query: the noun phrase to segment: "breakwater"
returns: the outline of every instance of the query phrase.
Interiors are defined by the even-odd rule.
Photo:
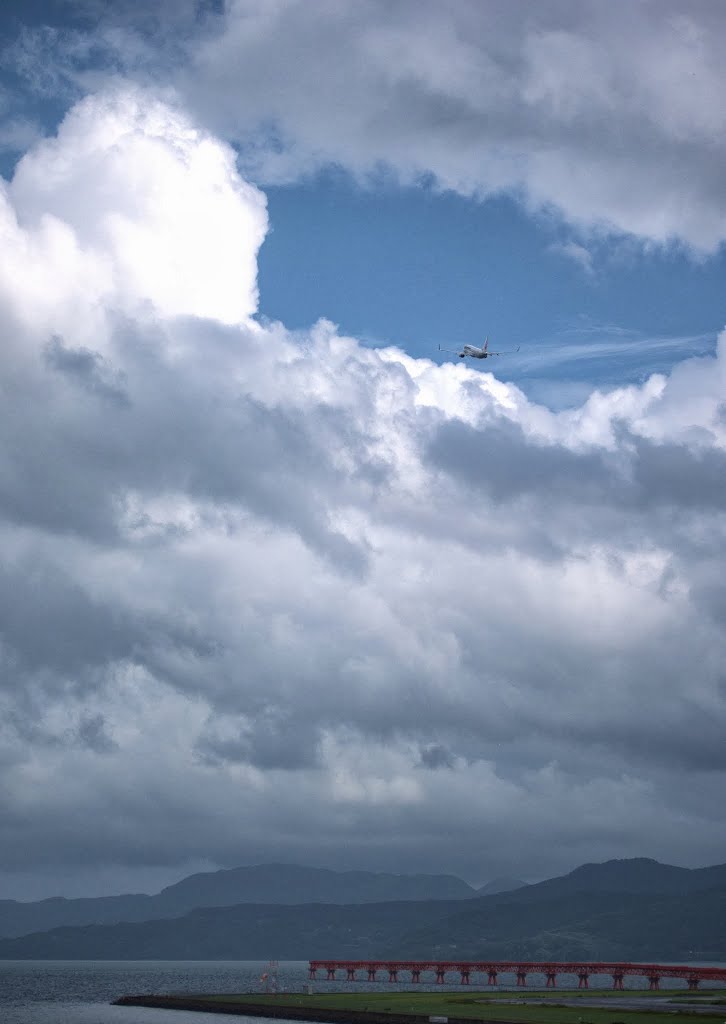
[[[199,1012],[220,1013],[287,1020],[317,1022],[321,1024],[429,1024],[431,1018],[427,1015],[385,1013],[361,1010],[293,1006],[285,1004],[260,1003],[235,999],[216,999],[190,995],[148,995],[125,995],[114,1001],[113,1005],[184,1010]],[[471,1019],[447,1017],[448,1024],[472,1024]],[[488,1020],[486,1024],[503,1024],[505,1023]]]

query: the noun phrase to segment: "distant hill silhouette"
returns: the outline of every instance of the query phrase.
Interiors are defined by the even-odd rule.
[[[196,908],[234,905],[244,903],[284,904],[289,905],[312,903],[348,904],[406,900],[420,901],[468,899],[477,896],[476,890],[460,879],[450,875],[400,875],[357,871],[343,872],[292,865],[272,864],[236,868],[192,875],[154,895],[134,894],[97,898],[65,899],[60,897],[26,903],[10,900],[0,901],[0,938],[13,937],[63,926],[145,921],[178,917]]]
[[[406,955],[444,959],[513,958],[525,960],[567,959],[724,961],[726,957],[726,865],[694,870],[671,867],[646,858],[585,865],[564,876],[505,893],[494,894],[465,905],[433,927],[425,926],[405,934]]]
[[[469,911],[470,901],[397,902],[350,905],[317,904],[282,906],[248,904],[196,910],[178,919],[57,929],[18,938],[0,940],[0,959],[263,959],[296,960],[311,958],[373,958],[462,960],[493,959],[549,960],[582,959],[661,961],[726,960],[726,888],[679,895],[581,892],[568,899],[519,904],[485,896]]]
[[[349,904],[409,900],[467,899],[476,896],[476,891],[464,881],[451,875],[404,875],[358,871],[345,872],[283,864],[272,864],[237,868],[193,875],[163,890],[156,898],[160,905],[172,908],[226,906],[246,902],[293,905],[311,903]]]
[[[517,879],[506,877],[498,877],[485,884],[478,888],[477,893],[480,896],[484,896],[491,895],[523,888],[527,883]]]
[[[460,902],[428,901],[424,903],[400,902],[350,905],[320,904],[282,906],[249,904],[196,910],[178,919],[56,929],[19,938],[0,940],[0,959],[50,958],[85,959],[305,959],[311,956],[372,957],[379,951],[399,944],[407,928],[420,928],[450,914]]]
[[[726,886],[726,864],[696,869],[690,869],[663,864],[648,858],[613,859],[602,863],[589,863],[576,868],[570,873],[530,885],[511,894],[513,900],[530,902],[541,899],[553,899],[565,894],[582,891],[593,892],[613,892],[637,894],[657,893],[662,894],[688,893]]]
[[[567,875],[504,892],[471,898],[472,889],[449,876],[378,876],[365,873],[319,872],[295,867],[275,894],[280,898],[311,893],[339,896],[347,884],[355,888],[357,902],[273,903],[266,888],[264,904],[238,901],[234,906],[210,906],[171,918],[171,910],[195,899],[223,899],[269,882],[268,871],[280,882],[284,866],[270,866],[193,876],[153,897],[142,897],[146,907],[165,906],[167,919],[55,928],[0,941],[0,959],[47,958],[94,959],[195,959],[420,958],[449,960],[482,959],[586,959],[664,961],[726,960],[726,865],[691,870],[669,866],[645,858],[583,865]],[[390,884],[413,894],[417,885],[432,885],[438,893],[449,885],[468,894],[464,899],[365,902],[365,897]],[[105,901],[42,901],[47,904],[93,904]],[[309,877],[311,889],[301,889]]]

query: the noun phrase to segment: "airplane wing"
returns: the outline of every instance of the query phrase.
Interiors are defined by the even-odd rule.
[[[518,346],[516,350],[506,350],[494,352],[489,352],[488,355],[493,356],[493,355],[512,354],[520,351],[520,346]]]
[[[448,349],[443,347],[439,345],[438,348],[439,351],[443,351],[452,354],[456,354],[454,355],[460,356],[460,352],[458,351]]]

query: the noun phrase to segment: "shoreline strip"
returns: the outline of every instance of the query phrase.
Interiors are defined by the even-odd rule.
[[[217,1001],[198,996],[147,995],[124,995],[114,1001],[112,1005],[175,1009],[200,1012],[223,1013],[263,1018],[315,1022],[319,1024],[429,1024],[429,1015],[384,1013],[364,1010],[305,1007],[238,1001]],[[478,1024],[469,1018],[448,1017],[448,1024]],[[494,1021],[489,1018],[485,1024],[511,1024],[506,1021]]]

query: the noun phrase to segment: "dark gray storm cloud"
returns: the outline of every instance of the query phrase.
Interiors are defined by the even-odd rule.
[[[538,443],[536,439],[528,439],[521,424],[507,419],[502,419],[478,428],[462,421],[452,420],[441,423],[431,439],[427,455],[433,465],[478,490],[482,489],[495,504],[513,501],[529,494],[544,494],[559,501],[592,504],[603,502],[606,489],[618,484],[617,466],[608,467],[608,452],[601,450],[574,451],[555,443]]]
[[[497,504],[544,492],[557,502],[604,506],[611,504],[652,512],[659,508],[671,508],[678,511],[690,506],[712,514],[726,511],[726,452],[713,447],[695,448],[676,442],[657,443],[630,433],[625,426],[619,433],[617,449],[573,450],[527,438],[521,424],[505,419],[478,429],[462,421],[450,420],[440,425],[429,444],[428,457],[436,467],[485,492]]]
[[[76,381],[78,386],[103,400],[122,406],[128,406],[129,402],[128,396],[123,388],[123,377],[117,374],[98,353],[86,348],[74,349],[65,346],[61,338],[55,336],[48,344],[44,353],[48,366]]]

